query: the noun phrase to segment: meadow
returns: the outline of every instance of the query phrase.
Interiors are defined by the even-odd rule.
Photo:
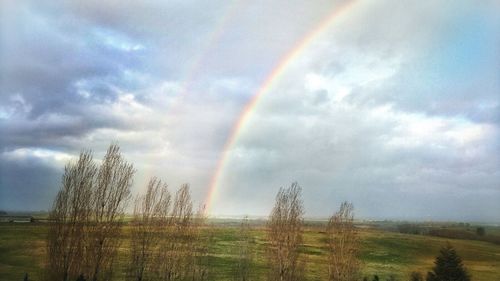
[[[432,266],[439,249],[447,243],[451,243],[456,249],[472,276],[472,280],[483,281],[500,280],[500,245],[483,241],[435,237],[424,235],[405,234],[394,232],[372,224],[358,225],[361,242],[362,276],[368,276],[370,281],[374,274],[378,274],[381,280],[386,280],[392,275],[398,280],[408,280],[411,271],[419,271],[425,274]],[[22,280],[25,273],[29,274],[31,280],[40,280],[43,273],[45,250],[45,241],[48,228],[46,223],[0,223],[0,280]],[[205,229],[205,233],[211,236],[210,255],[210,280],[233,280],[238,261],[238,245],[240,229],[237,222],[219,221],[211,221],[211,227]],[[301,251],[306,262],[306,276],[308,280],[324,280],[327,273],[324,226],[320,223],[306,224],[303,245]],[[252,268],[252,280],[265,280],[267,270],[265,254],[266,234],[262,223],[255,222],[251,233],[254,238],[255,253]],[[128,241],[130,232],[126,225],[121,237],[116,237],[123,240],[115,272],[115,280],[125,280],[124,274],[127,262]],[[499,231],[495,228],[487,230],[492,232]]]

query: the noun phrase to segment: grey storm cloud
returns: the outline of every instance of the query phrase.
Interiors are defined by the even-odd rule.
[[[498,67],[500,60],[497,1],[484,1],[477,5],[462,1],[453,4],[443,1],[424,3],[402,1],[356,2],[294,59],[258,102],[228,153],[214,203],[214,214],[245,214],[266,215],[271,208],[277,188],[296,180],[304,187],[304,199],[308,216],[327,216],[343,200],[353,201],[359,215],[366,218],[449,219],[460,220],[498,220],[500,192],[499,91]],[[167,181],[171,188],[190,181],[197,201],[203,201],[226,143],[240,115],[276,65],[342,1],[307,2],[303,1],[96,1],[74,2],[5,1],[1,3],[0,34],[0,208],[48,209],[57,190],[63,165],[85,148],[93,149],[98,159],[112,140],[119,143],[126,158],[133,162],[138,170],[133,192],[139,192],[149,177],[155,175]]]
[[[96,104],[114,103],[118,94],[117,88],[124,90],[134,88],[123,81],[125,70],[139,67],[139,55],[115,49],[111,50],[101,42],[96,43],[95,35],[88,31],[93,27],[84,28],[69,19],[52,18],[45,14],[40,14],[34,5],[23,3],[3,2],[1,61],[1,108],[4,115],[11,116],[7,119],[0,119],[0,129],[5,133],[0,142],[3,149],[26,146],[35,147],[39,145],[52,147],[63,144],[62,138],[68,136],[79,137],[94,129],[104,127],[123,127],[120,121],[104,111],[96,112]]]
[[[62,173],[61,167],[54,167],[53,163],[47,163],[37,157],[24,157],[16,159],[9,159],[3,155],[0,159],[0,204],[1,208],[11,210],[46,210],[51,204],[54,195],[57,192]]]

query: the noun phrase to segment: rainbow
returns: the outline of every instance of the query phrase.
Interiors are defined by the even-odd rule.
[[[180,86],[179,97],[176,102],[167,113],[169,115],[176,115],[179,109],[178,105],[182,103],[184,98],[188,95],[194,82],[202,70],[203,65],[210,53],[216,46],[238,14],[244,7],[247,3],[247,0],[233,0],[228,6],[222,16],[215,22],[213,31],[207,34],[202,41],[202,42],[206,43],[199,47],[199,52],[189,61],[185,71],[183,73],[181,81],[183,81]],[[153,177],[153,169],[149,168],[144,175],[144,180],[149,180],[149,178]],[[157,166],[154,160],[152,166]]]
[[[210,32],[208,37],[201,41],[206,43],[199,49],[201,50],[198,54],[192,61],[191,65],[187,69],[187,71],[184,76],[181,95],[186,95],[190,90],[191,83],[196,80],[196,78],[201,71],[203,64],[208,56],[208,55],[214,48],[226,31],[231,22],[232,22],[242,9],[246,3],[246,0],[236,0],[232,2],[232,3],[220,19],[219,19],[215,25],[214,31]]]
[[[327,16],[314,28],[295,44],[293,48],[288,51],[274,68],[261,85],[253,96],[245,106],[231,130],[228,138],[223,148],[221,156],[218,161],[213,175],[209,184],[209,188],[205,203],[206,213],[210,213],[213,202],[216,196],[218,185],[229,158],[230,152],[236,143],[243,128],[247,123],[252,113],[262,98],[279,79],[291,62],[301,54],[314,39],[324,32],[328,30],[331,25],[343,14],[354,6],[357,0],[347,0],[339,6],[335,7],[331,13]]]

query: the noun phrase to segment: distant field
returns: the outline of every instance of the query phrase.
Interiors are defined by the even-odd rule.
[[[416,270],[425,274],[433,265],[434,258],[438,252],[440,247],[449,242],[454,246],[472,275],[472,280],[483,281],[500,280],[500,245],[482,241],[450,239],[420,235],[403,234],[372,228],[364,228],[360,230],[363,267],[363,276],[379,275],[383,281],[391,274],[396,276],[398,280],[407,280],[410,272]],[[47,230],[47,224],[41,223],[0,223],[0,280],[22,280],[25,272],[29,273],[29,277],[39,281],[43,266],[45,238]],[[211,280],[232,280],[233,272],[237,261],[238,253],[237,244],[239,230],[235,223],[218,223],[210,230],[213,234],[212,253],[210,262],[212,270]],[[323,247],[325,238],[322,228],[314,226],[306,229],[304,237],[304,246],[302,250],[307,261],[307,274],[308,280],[323,280],[326,273],[326,255]],[[255,280],[265,280],[266,264],[264,257],[265,232],[259,227],[252,231],[255,238],[256,255],[253,270]],[[126,227],[122,238],[124,242],[122,247],[116,272],[123,273],[127,259],[127,247],[128,231]],[[124,280],[124,274],[117,274],[115,280]]]

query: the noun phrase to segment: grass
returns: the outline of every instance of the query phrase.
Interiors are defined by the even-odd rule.
[[[425,273],[432,267],[434,259],[440,248],[447,243],[451,243],[463,259],[464,263],[471,273],[474,280],[500,280],[500,246],[487,242],[468,240],[449,239],[419,235],[403,234],[390,232],[374,231],[363,232],[362,258],[365,263],[365,274],[378,274],[385,277],[393,274],[400,279],[406,279],[412,271],[419,271]]]
[[[36,276],[40,276],[44,254],[44,240],[46,236],[47,226],[29,223],[20,224],[12,223],[0,223],[0,280],[22,280],[25,272],[27,272],[31,275]]]
[[[482,241],[450,239],[420,235],[403,234],[372,228],[364,228],[360,230],[361,246],[361,257],[363,264],[363,276],[370,276],[377,274],[383,280],[394,274],[398,280],[407,280],[411,271],[419,271],[424,274],[431,269],[434,259],[440,248],[447,243],[451,243],[462,258],[473,279],[479,281],[500,280],[500,245]],[[26,271],[33,280],[40,280],[45,252],[45,239],[47,231],[47,224],[41,223],[27,223],[23,224],[9,223],[0,223],[0,280],[22,280]],[[213,236],[211,248],[211,256],[209,261],[212,273],[211,280],[232,280],[234,270],[238,261],[238,249],[237,245],[239,230],[236,225],[216,224],[211,231]],[[317,227],[307,227],[304,234],[304,244],[301,250],[307,263],[307,280],[324,280],[327,272],[326,255],[324,244],[325,238],[322,229]],[[255,257],[252,267],[254,276],[264,280],[266,275],[267,263],[265,256],[265,249],[266,243],[264,230],[257,227],[251,232],[255,239]],[[124,280],[124,271],[127,261],[127,245],[126,240],[121,247],[118,262],[116,280]],[[126,227],[123,236],[125,240],[129,237]]]

